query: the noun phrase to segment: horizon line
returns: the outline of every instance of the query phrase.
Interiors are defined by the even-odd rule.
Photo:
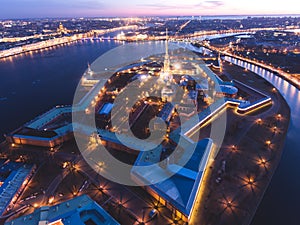
[[[37,19],[71,19],[71,18],[75,19],[86,18],[86,19],[91,18],[149,18],[162,17],[166,18],[193,17],[197,17],[195,18],[204,17],[227,17],[231,16],[232,17],[236,16],[243,17],[300,17],[300,13],[298,14],[290,13],[292,14],[279,14],[275,13],[273,14],[220,14],[212,15],[208,14],[204,15],[131,15],[133,16],[125,15],[119,16],[115,15],[107,16],[51,16],[37,17],[18,17],[4,18],[0,18],[0,20],[16,20]]]

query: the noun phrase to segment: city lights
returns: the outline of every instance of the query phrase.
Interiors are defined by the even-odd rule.
[[[286,168],[290,168],[286,161],[279,161],[283,151],[290,157],[297,148],[297,126],[289,126],[299,122],[297,117],[300,95],[297,88],[300,83],[298,74],[297,57],[299,33],[293,31],[300,22],[300,18],[291,16],[257,17],[250,16],[240,17],[175,16],[107,17],[64,18],[10,19],[0,20],[0,60],[3,76],[0,100],[3,112],[3,141],[0,145],[1,166],[0,195],[3,202],[0,214],[6,221],[5,225],[17,225],[32,221],[43,223],[71,224],[70,217],[84,223],[95,224],[102,220],[112,224],[130,225],[135,224],[243,224],[255,217],[255,212],[262,199],[272,206],[274,200],[263,199],[264,194],[279,163]],[[226,3],[204,2],[200,7],[215,8]],[[105,3],[97,3],[91,11],[101,8],[106,12]],[[286,185],[285,190],[291,186],[281,179],[276,185]],[[148,7],[157,9],[168,8],[148,4]],[[16,121],[25,121],[23,125],[15,126]],[[296,171],[286,169],[294,178]],[[127,13],[133,12],[128,2]],[[287,192],[282,194],[286,196],[297,195]],[[289,216],[297,215],[296,208]],[[16,115],[21,118],[7,118]]]

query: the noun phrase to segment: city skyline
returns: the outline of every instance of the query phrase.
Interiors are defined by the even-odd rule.
[[[292,0],[286,0],[284,5],[280,2],[262,1],[255,0],[250,2],[242,2],[235,0],[207,0],[203,1],[193,0],[189,0],[182,2],[172,0],[168,0],[163,2],[155,0],[150,3],[144,0],[140,1],[134,0],[124,2],[120,0],[112,1],[91,0],[87,1],[81,0],[76,0],[72,1],[68,0],[64,1],[52,0],[48,1],[26,0],[3,0],[0,12],[0,19],[29,18],[54,17],[80,17],[123,16],[127,17],[134,16],[203,16],[226,15],[295,15],[299,14],[300,3],[296,3]]]
[[[300,107],[300,14],[292,14],[292,8],[300,8],[290,0],[283,3],[264,1],[259,4],[258,0],[241,4],[236,0],[189,0],[180,2],[173,0],[157,1],[134,0],[130,2],[94,0],[50,0],[37,2],[37,0],[2,0],[0,12],[0,119],[0,224],[9,225],[61,224],[84,225],[104,224],[119,225],[191,224],[271,225],[294,224],[298,219],[298,210],[300,181],[294,178],[298,176],[299,155]]]

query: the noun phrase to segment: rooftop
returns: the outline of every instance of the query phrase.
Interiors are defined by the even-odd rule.
[[[10,161],[8,160],[6,161],[0,161],[0,184],[1,182],[0,189],[0,215],[1,215],[5,212],[6,208],[10,205],[13,199],[17,193],[22,187],[25,183],[26,185],[26,180],[29,178],[34,167],[33,165],[25,165],[21,163],[8,162]]]
[[[204,139],[196,143],[191,143],[188,148],[183,149],[183,154],[175,160],[171,156],[167,164],[164,168],[158,164],[162,150],[161,145],[156,149],[149,152],[141,152],[135,163],[135,168],[130,172],[134,181],[142,185],[146,183],[155,183],[149,186],[154,192],[167,201],[187,217],[190,217],[193,207],[195,201],[201,184],[205,169],[208,163],[210,154],[213,144],[211,139]],[[164,180],[157,183],[154,182],[162,178],[167,178]],[[146,167],[150,165],[154,166],[152,170],[150,170]],[[187,160],[187,164],[183,162]],[[180,164],[186,164],[183,166]],[[175,174],[172,176],[169,174]],[[142,167],[145,166],[145,169]]]
[[[72,132],[72,125],[71,121],[72,117],[71,118],[72,107],[64,106],[58,106],[39,116],[33,120],[25,124],[25,125],[9,134],[10,135],[17,138],[29,138],[35,140],[50,140],[67,134],[68,133]]]
[[[40,225],[44,224],[75,225],[85,225],[89,224],[106,225],[118,225],[118,223],[102,208],[95,202],[86,195],[83,195],[51,207],[46,206],[35,210],[32,214],[20,217],[16,219],[5,223],[5,225]]]
[[[220,85],[221,92],[222,92],[229,95],[234,95],[238,93],[238,89],[235,87],[231,85]]]
[[[104,104],[99,113],[101,116],[101,114],[108,115],[111,111],[113,107],[114,104],[110,103],[105,103],[107,104]]]

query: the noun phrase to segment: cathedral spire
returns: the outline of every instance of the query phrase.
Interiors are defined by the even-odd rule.
[[[88,68],[86,72],[87,75],[91,77],[93,76],[94,72],[92,71],[90,63],[88,61]]]
[[[169,73],[170,71],[170,63],[169,52],[168,43],[169,45],[168,29],[166,29],[166,37],[165,52],[164,67],[164,73]]]

